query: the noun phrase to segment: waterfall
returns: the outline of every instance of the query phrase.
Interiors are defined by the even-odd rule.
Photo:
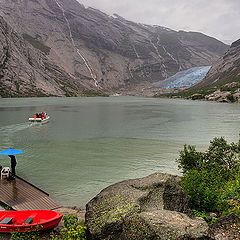
[[[68,20],[65,15],[65,11],[64,9],[58,1],[59,0],[54,0],[55,2],[61,10],[62,12],[63,17],[65,20],[67,24],[69,31],[69,35],[73,46],[79,56],[80,56],[88,70],[91,76],[94,81],[96,87],[99,87],[99,85],[95,74],[94,74],[92,69],[88,61],[81,51],[77,48],[73,38],[72,35],[72,33],[69,21]]]

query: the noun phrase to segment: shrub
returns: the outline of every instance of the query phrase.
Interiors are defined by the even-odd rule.
[[[224,212],[226,214],[230,213],[234,213],[240,216],[240,173],[239,173],[235,175],[235,179],[228,181],[222,190],[221,197],[222,197],[222,201],[227,207]]]
[[[176,160],[179,164],[178,167],[182,170],[183,174],[187,174],[190,170],[197,169],[195,170],[207,169],[211,171],[214,170],[220,171],[224,176],[226,178],[228,178],[237,171],[238,171],[240,163],[239,160],[240,147],[240,143],[234,143],[228,144],[226,140],[222,137],[218,138],[215,138],[211,141],[208,149],[205,153],[197,152],[195,146],[188,145],[184,145],[184,150],[180,151],[180,157]]]
[[[63,217],[65,228],[62,229],[61,232],[56,234],[52,233],[50,239],[55,240],[73,240],[71,239],[78,240],[85,240],[86,238],[86,232],[87,228],[85,227],[83,222],[78,220],[77,216],[75,215],[70,214]]]
[[[22,232],[12,232],[11,234],[11,238],[9,239],[14,240],[27,240],[25,239],[32,240],[36,240],[40,239],[40,231],[38,230],[32,230],[34,231]]]
[[[230,173],[238,171],[239,167],[239,161],[240,145],[238,141],[238,143],[234,143],[228,144],[226,140],[222,137],[218,138],[214,138],[210,143],[208,150],[205,154],[204,160],[207,165],[208,168],[217,168],[223,170],[227,176],[228,178]]]
[[[200,217],[207,221],[209,221],[209,217],[207,215],[205,211],[198,211],[194,209],[193,210],[192,209],[193,213],[196,217]]]
[[[180,151],[180,155],[179,159],[177,159],[179,169],[181,169],[185,175],[187,173],[191,170],[194,169],[200,169],[200,168],[202,165],[202,154],[199,152],[197,152],[195,146],[187,145],[185,143],[184,148],[184,150]]]
[[[184,149],[180,151],[180,155],[177,160],[179,168],[182,170],[183,174],[181,185],[189,197],[191,208],[201,212],[218,212],[222,214],[233,212],[240,216],[240,169],[239,155],[240,151],[240,142],[228,144],[226,140],[222,137],[218,138],[214,138],[211,142],[206,152],[197,152],[195,146],[184,145]]]
[[[209,172],[205,170],[191,170],[188,174],[183,177],[181,184],[186,193],[189,197],[190,201],[190,205],[192,209],[195,209],[199,211],[204,211],[208,212],[213,211],[219,211],[220,193],[221,179],[222,178],[218,176],[217,177],[215,172]]]

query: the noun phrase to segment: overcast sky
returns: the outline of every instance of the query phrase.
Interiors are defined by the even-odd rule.
[[[229,44],[234,41],[240,38],[240,0],[77,0],[81,3],[88,7],[88,6],[93,7],[111,15],[115,13],[125,18],[125,19],[140,23],[164,26],[176,30],[197,31],[216,38]]]

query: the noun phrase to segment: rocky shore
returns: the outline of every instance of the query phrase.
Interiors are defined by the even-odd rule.
[[[160,173],[156,173],[143,178],[129,180],[114,184],[108,187],[101,192],[87,204],[86,209],[85,221],[89,231],[89,238],[92,239],[171,239],[212,239],[208,225],[203,219],[194,217],[189,205],[187,196],[178,183],[180,179],[178,176]]]
[[[94,240],[159,240],[208,240],[233,240],[240,239],[240,219],[233,213],[217,219],[211,226],[202,217],[195,217],[189,205],[189,200],[185,192],[179,184],[180,178],[179,176],[161,173],[158,172],[142,178],[126,180],[109,186],[103,190],[91,200],[87,203],[86,208],[70,207],[61,207],[55,210],[60,212],[64,215],[72,214],[77,216],[79,220],[84,221],[88,229],[87,235],[87,239]],[[50,233],[43,233],[39,239],[46,240],[50,238]],[[62,220],[59,225],[54,231],[59,233],[64,226]]]
[[[179,184],[180,177],[161,173],[155,173],[149,176],[137,179],[128,180],[111,185],[103,190],[86,205],[85,223],[89,231],[88,239],[112,239],[116,240],[119,239],[139,239],[197,239],[240,239],[240,220],[237,216],[233,214],[218,220],[210,228],[203,218],[194,216],[189,206],[189,199]]]
[[[180,177],[168,174],[159,173],[155,173],[146,177],[135,179],[126,180],[112,185],[102,190],[100,193],[87,203],[86,209],[75,207],[62,207],[55,210],[60,212],[64,215],[73,214],[78,216],[78,219],[84,221],[88,229],[88,239],[95,240],[122,240],[165,239],[171,240],[182,239],[198,239],[233,240],[240,239],[240,220],[236,215],[232,214],[219,218],[216,222],[209,226],[203,218],[194,216],[189,206],[189,199],[179,184]],[[64,226],[62,220],[56,231],[61,230]],[[46,236],[41,239],[47,239]]]

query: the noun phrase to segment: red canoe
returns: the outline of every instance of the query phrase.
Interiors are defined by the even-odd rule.
[[[15,231],[22,232],[26,232],[36,230],[47,230],[55,228],[59,223],[63,215],[60,213],[55,211],[49,210],[26,210],[24,211],[0,211],[0,232],[11,232]]]

